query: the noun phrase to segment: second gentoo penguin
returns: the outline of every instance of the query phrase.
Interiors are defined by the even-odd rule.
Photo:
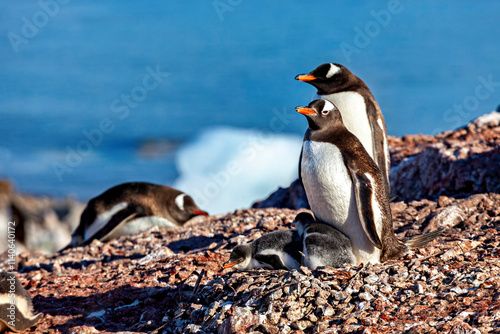
[[[415,237],[403,243],[397,239],[394,233],[388,196],[382,174],[357,137],[347,130],[343,123],[341,113],[331,102],[322,99],[311,102],[308,107],[297,107],[296,111],[306,116],[309,126],[304,137],[299,166],[299,177],[303,185],[312,211],[317,220],[330,224],[345,234],[351,241],[356,264],[367,263],[375,263],[400,257],[409,249],[420,247],[439,236],[442,230]]]
[[[33,309],[31,297],[29,295],[23,287],[15,274],[11,272],[0,271],[0,333],[8,329],[10,331],[21,332],[37,324],[42,316],[41,313],[33,315]]]
[[[300,75],[296,76],[296,79],[310,84],[317,88],[317,99],[326,99],[333,103],[340,111],[345,127],[358,138],[363,145],[365,149],[378,166],[382,173],[386,183],[388,194],[390,191],[389,176],[390,166],[390,160],[385,121],[379,106],[366,84],[343,65],[332,63],[327,63],[319,66],[308,74]]]
[[[229,262],[222,267],[227,268],[232,267],[239,270],[249,270],[258,268],[279,269],[297,269],[300,267],[301,257],[300,253],[301,247],[300,238],[296,230],[280,230],[266,234],[250,243],[234,247],[230,255]]]
[[[195,216],[208,214],[198,207],[190,196],[176,189],[166,186],[143,182],[133,182],[120,184],[109,189],[100,195],[90,200],[82,214],[79,225],[73,234],[69,247],[79,246],[89,244],[92,240],[97,239],[104,241],[123,235],[132,234],[146,229],[155,225],[162,227],[176,227],[182,225]]]
[[[306,212],[301,212],[296,217],[294,221],[295,227],[302,241],[302,250],[304,254],[302,262],[303,265],[313,270],[321,266],[340,267],[346,264],[352,264],[356,262],[353,254],[351,242],[344,234],[332,226],[315,220],[311,214]]]

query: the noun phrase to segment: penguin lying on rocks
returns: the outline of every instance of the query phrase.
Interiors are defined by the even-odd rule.
[[[155,225],[162,227],[176,227],[181,226],[193,217],[201,215],[206,216],[207,212],[201,210],[190,196],[176,189],[166,186],[142,182],[135,182],[131,183],[124,183],[111,188],[100,195],[90,200],[81,217],[79,226],[73,233],[71,242],[66,248],[86,245],[95,239],[104,241],[124,235],[133,234]]]

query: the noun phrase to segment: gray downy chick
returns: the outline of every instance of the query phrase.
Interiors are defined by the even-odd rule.
[[[301,248],[300,238],[296,230],[280,230],[266,234],[250,243],[234,247],[231,253],[228,263],[225,264],[223,268],[227,268],[232,267],[239,270],[249,270],[257,268],[280,269],[298,269],[300,266],[300,260],[301,256],[299,252]]]
[[[302,212],[296,216],[294,223],[299,235],[301,237],[304,256],[302,262],[303,265],[313,270],[321,266],[336,267],[340,267],[346,264],[354,264],[355,260],[350,239],[341,232],[330,225],[317,221],[314,218],[310,213]]]

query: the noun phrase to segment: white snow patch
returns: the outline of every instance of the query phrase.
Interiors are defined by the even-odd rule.
[[[480,127],[491,123],[493,125],[499,125],[500,123],[500,112],[496,111],[492,111],[491,113],[483,115],[477,118],[472,121],[476,126]]]
[[[291,135],[266,133],[255,130],[248,130],[232,128],[218,128],[205,131],[190,143],[179,150],[176,159],[177,168],[180,174],[173,186],[190,195],[198,205],[212,214],[225,213],[240,208],[248,208],[256,200],[265,198],[279,187],[288,187],[298,176],[298,163],[302,142],[302,137]]]

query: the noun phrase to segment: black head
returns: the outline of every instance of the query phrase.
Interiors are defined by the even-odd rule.
[[[334,104],[327,100],[321,99],[312,101],[307,107],[297,107],[296,111],[306,116],[309,124],[309,128],[313,131],[317,130],[321,130],[335,126],[339,126],[343,124],[340,112]]]
[[[295,218],[294,222],[296,222],[309,223],[314,221],[314,219],[313,215],[308,212],[300,212]]]
[[[301,212],[295,217],[294,222],[294,224],[295,228],[300,236],[302,236],[305,229],[309,224],[315,221],[313,216],[310,213],[306,212]]]
[[[192,198],[188,195],[182,193],[175,197],[174,201],[174,205],[173,209],[171,213],[172,217],[177,220],[181,224],[183,224],[192,218],[200,215],[207,216],[208,213],[200,209],[196,204]]]
[[[239,270],[245,269],[250,265],[252,257],[252,247],[248,244],[243,245],[239,245],[234,247],[230,255],[229,261],[222,267],[225,268],[233,267],[236,269],[241,269]]]
[[[309,83],[318,89],[318,94],[322,95],[329,94],[346,90],[350,86],[363,82],[344,66],[336,63],[327,63],[319,66],[308,74],[298,75],[294,78],[297,80]]]

